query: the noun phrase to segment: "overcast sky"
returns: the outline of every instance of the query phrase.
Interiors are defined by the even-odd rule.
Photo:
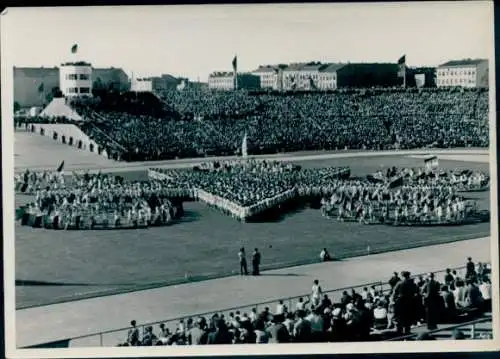
[[[96,67],[121,67],[129,74],[139,77],[168,73],[205,81],[213,70],[230,70],[233,56],[238,55],[239,70],[253,70],[260,64],[286,63],[317,60],[324,62],[395,62],[402,54],[406,54],[408,66],[436,65],[451,59],[474,58],[489,58],[492,53],[492,5],[486,2],[454,3],[349,4],[220,6],[110,7],[9,9],[1,19],[2,53],[13,66],[59,66],[61,62],[84,59],[90,62]],[[69,50],[75,42],[79,45],[78,55],[72,55]]]

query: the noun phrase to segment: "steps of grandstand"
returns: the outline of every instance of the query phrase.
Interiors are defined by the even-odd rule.
[[[50,118],[59,117],[64,117],[71,120],[77,121],[81,121],[82,117],[73,109],[65,103],[65,98],[54,98],[42,111],[40,114],[40,117],[46,117]]]

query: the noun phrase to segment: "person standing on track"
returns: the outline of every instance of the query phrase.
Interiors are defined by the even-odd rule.
[[[239,260],[240,266],[240,275],[248,275],[248,270],[246,256],[245,249],[243,246],[238,253]]]
[[[252,258],[252,264],[253,270],[252,274],[255,275],[260,275],[260,269],[261,255],[257,248],[255,248],[254,251]]]

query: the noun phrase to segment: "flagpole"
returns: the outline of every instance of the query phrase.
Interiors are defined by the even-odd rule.
[[[404,64],[404,68],[403,83],[403,88],[406,89],[406,64]]]

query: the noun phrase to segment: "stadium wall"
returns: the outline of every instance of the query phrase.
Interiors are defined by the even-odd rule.
[[[52,139],[57,142],[99,155],[101,155],[107,158],[107,154],[98,143],[91,139],[75,125],[69,124],[28,124],[28,128],[30,131]]]

